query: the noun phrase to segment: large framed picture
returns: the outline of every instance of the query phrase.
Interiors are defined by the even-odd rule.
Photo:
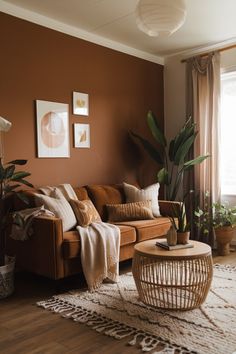
[[[48,101],[36,100],[37,131],[37,142],[38,158],[49,158],[66,157],[70,157],[69,146],[69,121],[68,104],[52,102]]]
[[[89,114],[89,95],[84,93],[77,92],[73,92],[73,114],[77,115],[88,116]]]
[[[90,148],[90,128],[89,124],[83,124],[77,123],[79,124],[74,124],[74,146],[77,148]]]

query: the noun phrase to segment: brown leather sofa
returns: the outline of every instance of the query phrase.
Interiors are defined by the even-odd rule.
[[[77,230],[71,230],[63,233],[61,219],[54,217],[36,217],[33,222],[34,233],[28,241],[16,241],[8,237],[8,253],[16,256],[16,263],[19,268],[53,279],[59,279],[81,272],[80,253],[80,236]],[[134,247],[135,243],[165,235],[170,226],[170,219],[165,215],[171,215],[172,207],[173,202],[165,201],[159,201],[160,211],[162,216],[152,220],[148,220],[128,221],[116,223],[120,227],[121,235],[120,261],[124,261],[133,257]],[[125,197],[122,185],[89,185],[85,187],[75,188],[76,194],[79,200],[91,199],[99,213],[103,221],[107,221],[106,204],[117,204],[125,202]],[[27,192],[32,208],[34,205],[33,193],[36,191]],[[22,208],[18,203],[14,207],[16,211]]]

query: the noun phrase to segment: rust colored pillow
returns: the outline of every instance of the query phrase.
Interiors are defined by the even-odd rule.
[[[152,206],[151,201],[147,201],[135,202],[131,203],[121,204],[107,204],[107,208],[109,217],[108,221],[113,222],[128,221],[135,220],[139,220],[154,219],[154,218],[151,207]]]
[[[88,192],[89,197],[92,201],[103,221],[107,221],[108,219],[106,204],[118,204],[125,203],[125,197],[122,185],[87,185],[86,188]]]
[[[72,200],[71,198],[70,202],[76,218],[79,225],[83,227],[87,227],[89,225],[93,222],[97,222],[101,221],[101,218],[91,200],[85,200],[81,201],[77,200]]]

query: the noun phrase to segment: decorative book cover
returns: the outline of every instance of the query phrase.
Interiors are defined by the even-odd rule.
[[[189,248],[193,248],[193,244],[189,243],[185,244],[178,244],[174,246],[169,246],[167,242],[168,241],[163,241],[161,242],[156,242],[156,245],[168,250],[175,250]]]

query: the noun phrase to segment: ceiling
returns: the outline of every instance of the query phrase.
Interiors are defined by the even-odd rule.
[[[135,50],[144,52],[154,57],[155,56],[161,58],[178,53],[194,50],[194,48],[211,46],[221,42],[230,41],[230,43],[236,43],[236,22],[235,18],[236,8],[236,0],[186,0],[187,6],[187,16],[185,24],[175,33],[169,37],[149,37],[137,28],[135,18],[135,10],[138,0],[0,0],[0,10],[21,17],[26,18],[28,13],[28,19],[34,15],[34,21],[45,26],[43,19],[48,18],[54,22],[58,20],[59,30],[63,31],[63,25],[67,26],[65,32],[68,33],[71,27],[72,34],[82,34],[82,38],[86,37],[86,32],[89,40],[92,34],[95,42],[97,37],[99,45],[102,39],[106,42],[128,47]]]

